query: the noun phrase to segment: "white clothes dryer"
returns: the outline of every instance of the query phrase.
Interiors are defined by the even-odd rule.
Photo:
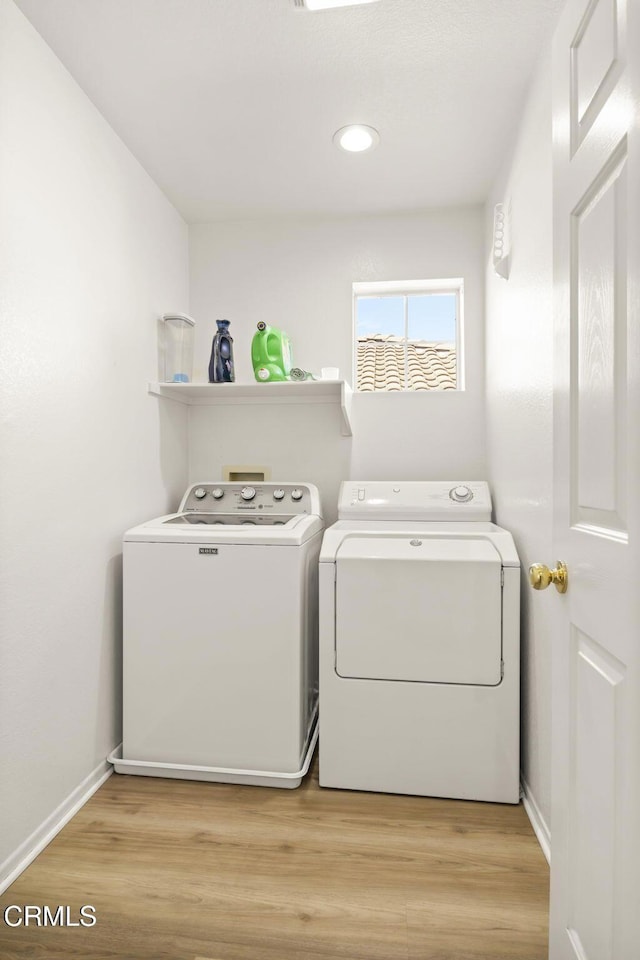
[[[161,517],[131,529],[124,536],[123,735],[122,756],[110,756],[118,773],[291,787],[297,787],[308,768],[317,736],[317,635],[318,609],[317,564],[323,529],[318,489],[311,484],[277,483],[243,484],[214,482],[194,484],[186,491],[177,514]]]
[[[511,534],[492,523],[490,490],[485,482],[347,482],[341,486],[338,522],[326,530],[320,556],[320,786],[513,803],[519,801],[519,617],[520,565]]]

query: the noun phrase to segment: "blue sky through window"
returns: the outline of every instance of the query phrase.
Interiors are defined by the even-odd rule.
[[[441,342],[456,343],[456,304],[457,298],[455,294],[445,294],[417,294],[408,296],[408,336],[410,340],[424,340],[432,342]],[[356,335],[360,337],[375,334],[392,335],[404,338],[404,297],[384,296],[386,297],[358,297],[356,307]]]

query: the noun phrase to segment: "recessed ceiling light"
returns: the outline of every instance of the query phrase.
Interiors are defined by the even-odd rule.
[[[362,4],[366,3],[377,2],[377,0],[294,0],[296,7],[303,7],[310,10],[318,10],[338,7],[342,7]]]
[[[378,132],[372,127],[365,125],[348,125],[338,130],[333,137],[333,142],[342,149],[348,152],[363,152],[369,150],[378,144],[380,138]]]

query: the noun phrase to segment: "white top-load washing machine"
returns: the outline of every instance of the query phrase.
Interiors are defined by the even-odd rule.
[[[161,517],[131,529],[124,535],[123,736],[122,757],[112,756],[117,773],[296,787],[308,768],[316,738],[317,684],[318,557],[323,529],[318,488],[305,483],[263,483],[252,485],[215,482],[194,484],[186,491],[177,514]]]
[[[485,482],[346,482],[341,486],[338,522],[325,531],[320,560],[320,785],[330,787],[516,803],[519,799],[519,561],[511,534],[491,522],[491,497]]]

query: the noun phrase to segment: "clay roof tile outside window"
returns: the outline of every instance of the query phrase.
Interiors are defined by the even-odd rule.
[[[383,391],[400,391],[405,389],[405,340],[389,335],[376,334],[357,338],[357,389],[364,392]],[[455,345],[422,341],[407,341],[408,389],[417,391],[434,390],[457,390],[457,366]]]

